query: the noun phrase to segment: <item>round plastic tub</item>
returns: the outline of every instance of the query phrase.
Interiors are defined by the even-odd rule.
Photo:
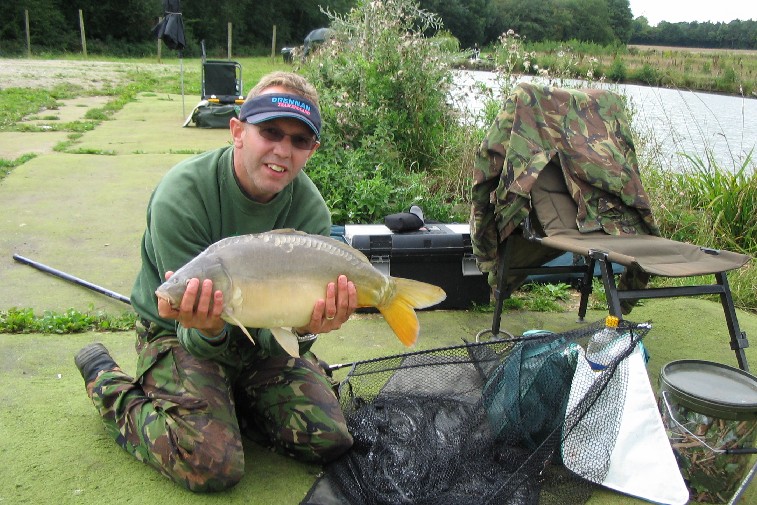
[[[757,429],[757,377],[742,370],[718,363],[699,360],[679,360],[667,364],[661,369],[659,403],[663,421],[683,476],[690,491],[691,500],[710,503],[727,503],[738,487],[750,466],[750,455],[737,452],[753,448]],[[737,453],[728,453],[734,449]]]

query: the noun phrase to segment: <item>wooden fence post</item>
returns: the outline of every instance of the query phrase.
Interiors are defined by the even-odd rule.
[[[27,53],[27,57],[31,57],[30,34],[30,27],[29,14],[28,10],[25,9],[25,25],[26,39]]]
[[[161,63],[162,44],[162,40],[159,36],[157,39],[157,63]],[[162,15],[159,19],[158,24],[162,23],[163,19]]]
[[[232,56],[232,23],[228,21],[227,30],[227,59],[231,60]]]
[[[82,46],[83,54],[86,59],[87,53],[86,40],[84,23],[83,16],[83,11],[79,8],[79,19],[81,38],[81,42]]]
[[[276,32],[277,28],[276,25],[273,25],[272,44],[271,58],[273,63],[275,62],[275,58],[276,40]]]

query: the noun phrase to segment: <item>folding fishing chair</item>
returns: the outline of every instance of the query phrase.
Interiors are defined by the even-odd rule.
[[[225,60],[206,60],[204,41],[201,42],[202,52],[202,80],[201,99],[216,104],[242,104],[245,98],[243,89],[242,70],[241,64],[235,61]]]
[[[202,85],[201,98],[211,103],[224,104],[242,104],[244,100],[242,83],[241,64],[233,61],[213,60],[208,60],[202,63]]]
[[[245,99],[242,76],[242,68],[240,63],[228,60],[207,60],[205,54],[204,39],[201,43],[202,50],[201,77],[201,99],[186,119],[183,126],[187,127],[193,121],[198,128],[228,128],[230,119],[238,116],[240,108]]]
[[[747,264],[750,256],[706,248],[661,237],[650,210],[647,194],[641,184],[636,157],[622,100],[618,95],[604,90],[568,90],[523,83],[515,88],[478,151],[474,178],[471,235],[474,250],[482,270],[490,272],[490,283],[496,283],[496,304],[491,333],[498,335],[503,303],[529,274],[581,273],[579,320],[585,317],[595,269],[598,264],[606,295],[609,313],[620,318],[629,312],[635,300],[645,299],[718,294],[722,305],[733,349],[740,368],[749,370],[744,350],[748,345],[745,333],[740,330],[726,273]],[[650,276],[693,277],[711,274],[716,278],[714,284],[698,284],[695,278],[690,285],[661,288],[646,287]],[[583,260],[568,266],[545,266],[545,262],[566,252],[575,254]],[[626,268],[617,283],[613,264]]]

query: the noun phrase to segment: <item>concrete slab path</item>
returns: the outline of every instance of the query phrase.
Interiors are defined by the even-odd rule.
[[[192,125],[182,128],[186,118],[182,113],[181,95],[157,95],[144,93],[138,96],[136,100],[114,115],[114,120],[101,123],[95,130],[86,133],[75,147],[80,150],[103,151],[116,154],[173,153],[198,153],[230,143],[231,137],[228,129],[211,129],[197,128]],[[186,114],[189,115],[199,100],[194,97],[187,97]]]

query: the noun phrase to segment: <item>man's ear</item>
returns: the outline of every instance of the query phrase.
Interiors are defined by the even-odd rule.
[[[237,118],[232,117],[229,122],[229,126],[233,141],[234,147],[241,148],[243,145],[243,139],[242,139],[245,129],[245,123],[241,121]]]

